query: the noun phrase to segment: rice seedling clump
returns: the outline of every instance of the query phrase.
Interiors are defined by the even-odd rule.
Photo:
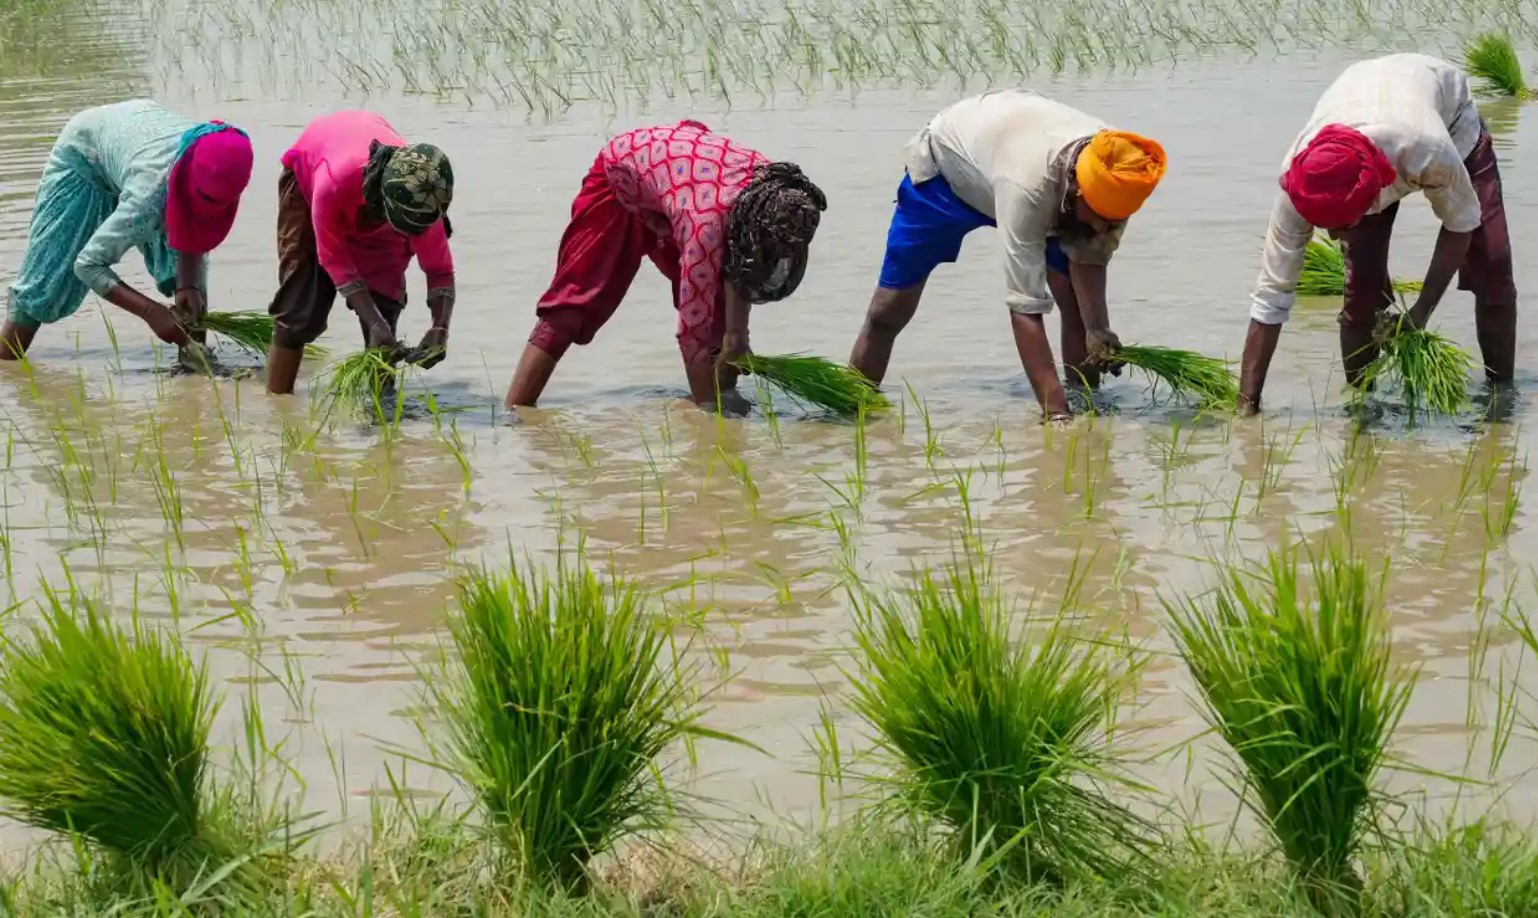
[[[894,792],[889,801],[949,828],[953,839],[964,851],[981,849],[1016,877],[1051,883],[1110,876],[1126,879],[1142,867],[1148,826],[1111,796],[1132,786],[1123,776],[1121,752],[1106,732],[1126,685],[1101,645],[1075,641],[1061,617],[1028,642],[1012,640],[1010,606],[1003,600],[978,547],[971,547],[939,574],[924,568],[912,585],[888,592],[852,585],[857,652],[853,706],[873,730],[875,745],[894,773],[883,780]]]
[[[447,732],[446,767],[464,784],[484,810],[491,830],[530,881],[571,890],[586,883],[588,861],[632,833],[660,826],[675,807],[656,758],[676,742],[690,736],[718,736],[700,727],[687,678],[692,669],[678,667],[660,622],[650,620],[640,592],[624,581],[602,582],[580,558],[562,560],[553,575],[515,561],[504,573],[477,571],[462,581],[458,612],[449,623],[454,655],[442,679],[431,690]]]
[[[1490,94],[1525,99],[1531,99],[1538,95],[1533,89],[1527,86],[1520,60],[1509,37],[1499,33],[1482,33],[1465,46],[1464,68],[1470,76],[1480,81],[1482,90]]]
[[[1456,414],[1468,406],[1470,400],[1467,387],[1473,360],[1469,354],[1445,336],[1433,331],[1415,327],[1402,316],[1386,317],[1388,332],[1381,336],[1379,353],[1363,372],[1360,389],[1366,391],[1382,384],[1397,385],[1411,413],[1422,410],[1448,415]]]
[[[1320,904],[1353,898],[1362,885],[1353,865],[1378,810],[1377,774],[1389,757],[1389,743],[1408,702],[1414,677],[1394,672],[1381,580],[1371,575],[1366,564],[1331,549],[1310,560],[1311,590],[1302,583],[1296,553],[1276,552],[1255,581],[1241,571],[1233,571],[1209,594],[1166,603],[1179,651],[1194,677],[1211,724],[1239,758],[1236,791],[1270,829],[1289,862]]]
[[[272,317],[265,312],[247,311],[232,312],[208,312],[201,318],[201,328],[225,338],[242,350],[258,356],[266,356],[270,347],[275,327]],[[307,346],[304,352],[307,357],[315,358],[325,355],[324,349],[312,344]]]
[[[1296,290],[1299,296],[1344,296],[1346,278],[1345,255],[1342,245],[1338,241],[1317,237],[1310,240],[1305,250],[1303,267]],[[1420,281],[1392,280],[1392,287],[1398,292],[1417,292],[1423,287]]]
[[[1174,397],[1192,400],[1200,408],[1219,409],[1234,408],[1238,399],[1238,382],[1225,361],[1192,351],[1156,346],[1134,346],[1119,347],[1114,354],[1116,359],[1141,370],[1153,377],[1156,388],[1161,382]]]
[[[851,368],[819,357],[803,355],[770,355],[748,354],[736,363],[741,369],[782,390],[794,401],[803,406],[814,407],[837,415],[853,417],[861,412],[889,407],[889,402],[882,393],[858,372]]]
[[[6,815],[28,825],[60,833],[77,833],[107,852],[166,876],[223,860],[229,854],[209,822],[207,763],[209,734],[217,707],[204,666],[194,665],[174,638],[136,623],[124,630],[110,621],[91,601],[71,591],[64,596],[48,591],[39,622],[28,627],[22,640],[8,640],[0,650],[0,797]]]

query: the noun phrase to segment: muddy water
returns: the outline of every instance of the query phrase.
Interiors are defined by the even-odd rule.
[[[1407,429],[1391,400],[1360,439],[1343,407],[1332,302],[1301,304],[1281,341],[1261,422],[1194,422],[1188,413],[1152,404],[1140,379],[1113,380],[1104,399],[1112,415],[1054,432],[1042,429],[1007,333],[997,239],[978,233],[957,265],[941,270],[894,359],[892,381],[912,387],[901,411],[868,426],[862,490],[853,427],[797,418],[721,420],[685,405],[665,283],[646,273],[599,341],[565,359],[542,407],[510,424],[499,403],[548,275],[571,196],[600,142],[623,125],[692,115],[776,157],[799,161],[832,200],[801,292],[755,316],[755,348],[845,356],[877,272],[904,140],[958,91],[778,99],[772,107],[726,110],[713,102],[612,118],[580,109],[550,124],[464,102],[345,97],[314,84],[301,94],[153,79],[154,62],[123,56],[87,75],[7,82],[0,91],[0,282],[8,281],[23,248],[33,186],[53,135],[75,109],[136,91],[248,129],[259,152],[252,192],[212,274],[214,309],[264,309],[276,276],[272,234],[279,155],[311,117],[360,104],[384,110],[406,136],[439,142],[456,159],[459,301],[449,359],[425,379],[446,411],[435,419],[420,412],[391,436],[354,423],[319,430],[306,398],[267,399],[258,382],[171,377],[145,329],[98,301],[38,338],[31,369],[0,367],[7,464],[1,480],[8,595],[25,600],[68,570],[123,609],[180,620],[230,690],[223,717],[233,738],[239,700],[253,690],[306,785],[311,806],[353,812],[399,763],[393,744],[416,750],[417,671],[438,644],[455,566],[526,551],[547,561],[563,538],[664,595],[668,612],[696,629],[701,680],[720,681],[709,722],[771,753],[705,746],[690,788],[742,812],[807,812],[819,798],[808,742],[825,699],[848,742],[860,731],[844,712],[849,614],[834,568],[846,557],[876,578],[898,578],[915,563],[944,561],[959,522],[957,478],[1011,588],[1050,609],[1076,567],[1086,572],[1080,599],[1152,652],[1136,719],[1150,748],[1170,748],[1201,729],[1160,625],[1159,597],[1200,590],[1213,574],[1210,558],[1253,562],[1287,536],[1349,536],[1388,558],[1397,653],[1423,672],[1402,736],[1405,754],[1432,770],[1482,772],[1487,732],[1469,723],[1490,714],[1492,696],[1469,677],[1481,640],[1480,592],[1538,608],[1525,564],[1537,548],[1531,501],[1501,523],[1507,489],[1522,490],[1531,443],[1525,393],[1503,419]],[[1124,340],[1173,344],[1236,358],[1280,154],[1344,55],[1203,63],[1133,76],[1041,82],[1039,89],[1165,142],[1173,164],[1164,186],[1134,224],[1112,273],[1114,323]],[[1524,165],[1538,138],[1532,113],[1491,107],[1518,252],[1519,287],[1538,285],[1523,228],[1538,225],[1538,173]],[[1148,765],[1157,784],[1186,803],[1216,789],[1209,750]],[[1402,213],[1392,262],[1398,275],[1418,276],[1436,231],[1429,209],[1417,198]],[[1473,349],[1471,301],[1454,293],[1439,311],[1439,325]],[[323,343],[339,353],[359,347],[354,323],[340,309]],[[1493,633],[1484,677],[1517,656],[1507,635]],[[407,335],[426,330],[420,276],[413,276]],[[1533,750],[1519,743],[1500,771],[1522,771]],[[428,791],[443,785],[412,766],[405,784]],[[1533,387],[1533,360],[1520,360],[1521,383]],[[1511,799],[1530,811],[1531,784]]]

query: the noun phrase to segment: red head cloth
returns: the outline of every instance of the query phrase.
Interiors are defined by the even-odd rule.
[[[1338,124],[1326,125],[1295,157],[1279,182],[1297,212],[1312,225],[1326,229],[1339,229],[1353,225],[1367,213],[1383,189],[1395,183],[1396,172],[1384,153],[1360,131]]]
[[[166,224],[169,246],[176,251],[200,254],[211,252],[224,241],[234,222],[241,196],[249,181],[253,165],[252,145],[244,133],[216,122],[203,129],[214,128],[188,144],[173,167],[169,181],[166,209]]]

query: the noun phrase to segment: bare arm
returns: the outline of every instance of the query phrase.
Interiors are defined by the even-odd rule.
[[[398,344],[394,333],[380,312],[369,291],[365,288],[361,288],[345,297],[348,308],[355,312],[369,329],[366,346],[372,348],[382,347],[389,348],[396,348]]]
[[[1252,319],[1248,328],[1242,357],[1239,406],[1242,414],[1249,415],[1257,414],[1260,409],[1260,401],[1268,370],[1277,346],[1281,329],[1281,324],[1265,324]]]
[[[1027,376],[1044,414],[1050,417],[1065,417],[1070,414],[1065,393],[1059,376],[1042,315],[1017,313],[1011,312],[1011,323],[1017,349]]]
[[[1070,277],[1078,303],[1081,317],[1087,332],[1109,331],[1108,305],[1106,300],[1107,282],[1107,270],[1104,264],[1089,264],[1073,261],[1070,265]]]
[[[200,327],[207,312],[206,297],[203,288],[203,256],[189,253],[178,253],[175,301],[177,320],[185,326],[198,329],[189,335],[200,344],[206,343],[206,332]]]
[[[1465,261],[1472,238],[1472,233],[1462,232],[1451,232],[1444,227],[1439,234],[1421,292],[1410,314],[1411,321],[1418,327],[1424,327],[1441,300],[1456,273]]]

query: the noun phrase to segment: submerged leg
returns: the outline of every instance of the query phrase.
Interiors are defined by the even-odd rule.
[[[15,319],[7,319],[0,331],[0,360],[18,360],[24,357],[38,331],[38,327]]]

